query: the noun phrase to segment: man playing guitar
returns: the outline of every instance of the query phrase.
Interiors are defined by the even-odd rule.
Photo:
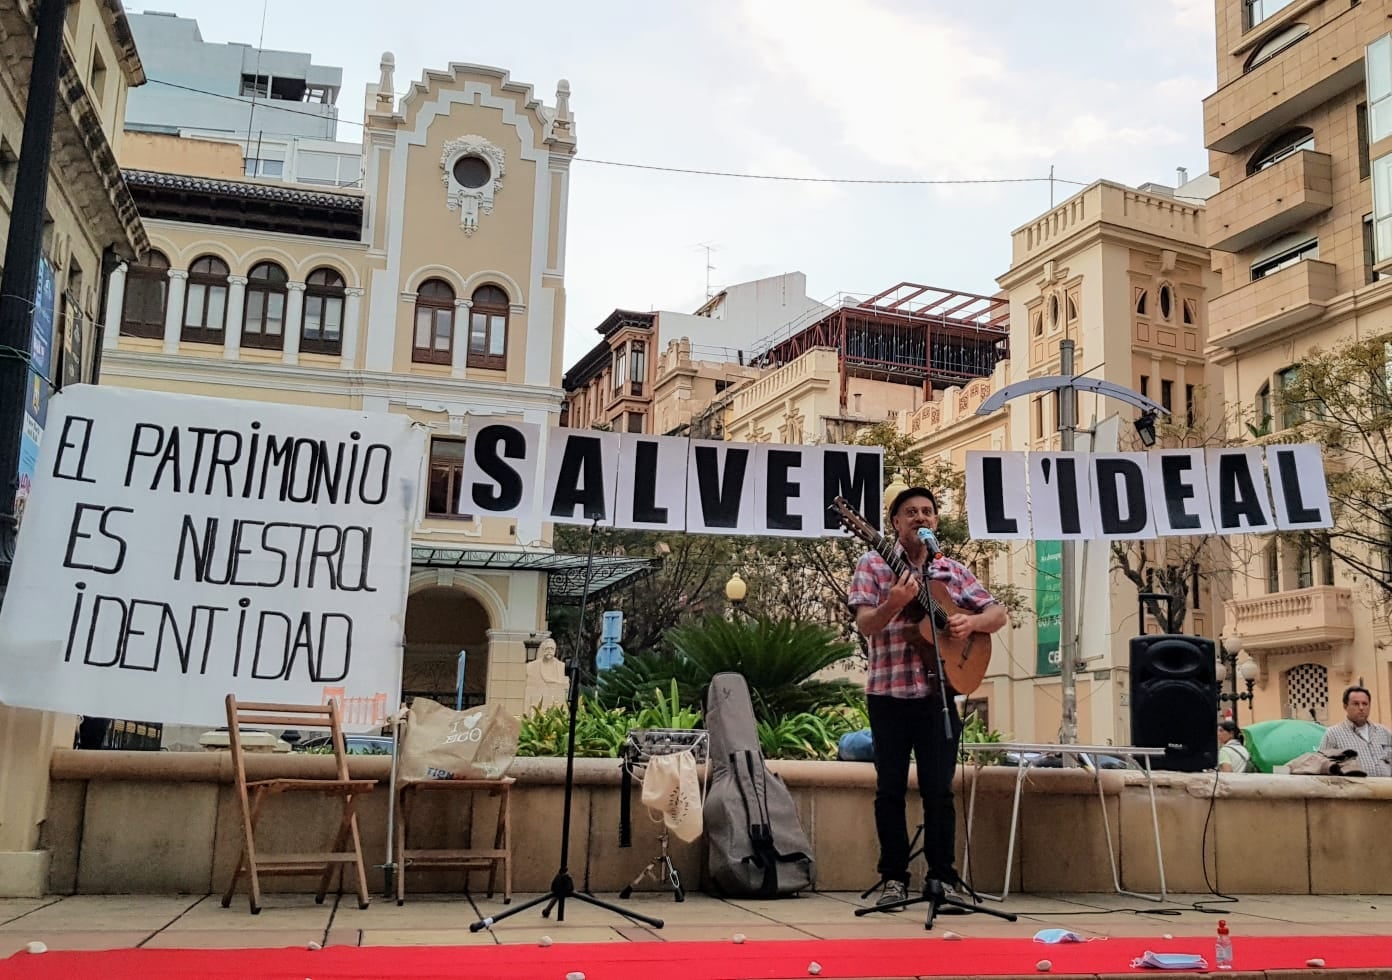
[[[942,705],[935,656],[921,626],[924,611],[918,599],[924,576],[945,585],[953,606],[938,629],[954,639],[999,631],[1008,621],[1006,610],[966,567],[951,559],[932,554],[918,532],[924,527],[936,534],[938,522],[937,502],[931,490],[915,486],[900,493],[890,505],[889,518],[897,543],[895,552],[909,568],[898,577],[884,557],[873,549],[860,557],[848,591],[848,604],[855,610],[857,626],[868,644],[867,705],[874,746],[876,774],[875,822],[880,848],[878,870],[884,883],[878,906],[904,901],[908,895],[910,850],[905,810],[910,754],[914,754],[923,809],[928,879],[950,887],[960,880],[955,868],[955,816],[952,786],[962,722],[956,711],[951,712],[953,736],[949,740],[942,719]]]

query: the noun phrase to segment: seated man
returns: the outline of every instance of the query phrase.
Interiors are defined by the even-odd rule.
[[[1337,752],[1351,749],[1357,753],[1356,766],[1369,777],[1392,777],[1392,732],[1387,727],[1368,721],[1371,699],[1369,691],[1364,687],[1356,685],[1346,689],[1343,694],[1343,703],[1346,713],[1346,720],[1328,728],[1320,744],[1320,752]]]

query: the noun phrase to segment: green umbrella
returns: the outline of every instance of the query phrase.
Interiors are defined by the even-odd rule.
[[[1270,774],[1275,766],[1288,764],[1291,760],[1303,754],[1317,750],[1326,729],[1317,723],[1296,719],[1278,719],[1250,724],[1242,729],[1244,742],[1257,769]]]

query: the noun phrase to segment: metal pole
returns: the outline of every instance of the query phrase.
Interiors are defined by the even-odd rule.
[[[1060,676],[1062,692],[1062,714],[1059,736],[1060,744],[1077,744],[1077,730],[1075,666],[1077,662],[1077,609],[1075,605],[1076,541],[1064,540],[1061,544],[1061,579],[1060,583],[1061,609]],[[1058,419],[1061,451],[1070,452],[1075,448],[1076,419],[1075,388],[1070,384],[1058,388]],[[1066,338],[1060,341],[1060,374],[1071,379],[1074,373],[1074,340]]]
[[[9,228],[4,259],[4,274],[0,297],[0,602],[8,584],[17,531],[15,505],[25,396],[28,386],[33,312],[42,239],[62,47],[62,35],[66,5],[65,0],[38,0],[36,7],[37,28]]]

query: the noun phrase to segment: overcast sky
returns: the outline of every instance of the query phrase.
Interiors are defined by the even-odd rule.
[[[862,179],[967,179],[1048,177],[1086,183],[1102,177],[1133,185],[1149,181],[1173,185],[1180,165],[1196,176],[1205,170],[1200,102],[1215,86],[1212,1],[1203,0],[979,0],[973,5],[937,0],[533,0],[528,5],[435,0],[267,0],[263,47],[310,52],[316,63],[343,68],[340,139],[359,140],[364,85],[376,79],[381,51],[394,52],[398,95],[425,70],[458,61],[503,67],[553,105],[556,80],[570,79],[581,158],[738,173]],[[615,168],[581,160],[574,163],[569,218],[566,365],[596,341],[595,326],[614,308],[693,310],[706,296],[706,243],[712,244],[712,287],[792,270],[805,271],[813,298],[873,293],[905,280],[988,294],[1010,262],[1010,232],[1050,207],[1049,183],[895,186],[771,182]],[[203,0],[156,0],[144,6],[128,1],[128,9],[167,11],[198,19],[205,41],[258,43],[262,4]],[[1079,188],[1059,183],[1057,201]]]

